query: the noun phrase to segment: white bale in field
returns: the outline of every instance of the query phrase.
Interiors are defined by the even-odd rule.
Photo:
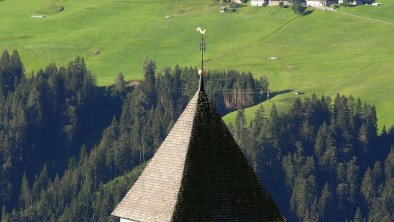
[[[45,18],[45,15],[35,15],[31,16],[31,18],[36,19]]]

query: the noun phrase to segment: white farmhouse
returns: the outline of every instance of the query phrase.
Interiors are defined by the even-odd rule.
[[[350,5],[354,5],[355,6],[359,4],[361,4],[361,2],[356,0],[354,0],[354,1],[350,3]],[[338,0],[338,2],[337,0],[338,4],[343,4],[344,2],[344,0]]]
[[[309,7],[324,7],[324,0],[323,1],[321,0],[306,0],[306,5]]]
[[[306,0],[306,4],[307,6],[316,7],[324,7],[325,5],[328,6],[332,4],[339,4],[343,3],[343,0]]]
[[[265,2],[265,0],[251,0],[251,6],[264,6]]]
[[[280,1],[281,3],[282,1],[284,6],[287,6],[292,5],[290,4],[292,3],[287,0],[269,0],[268,2],[268,6],[276,6],[280,5]]]

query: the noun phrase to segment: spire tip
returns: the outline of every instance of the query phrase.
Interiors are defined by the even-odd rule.
[[[207,29],[202,30],[202,28],[198,27],[197,30],[201,35],[200,52],[201,50],[201,68],[198,72],[200,76],[199,85],[199,91],[204,91],[204,87],[203,76],[205,71],[203,66],[204,64],[204,53],[206,50],[206,45],[204,41],[204,37],[206,30]]]

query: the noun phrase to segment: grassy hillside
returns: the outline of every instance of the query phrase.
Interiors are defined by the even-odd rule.
[[[246,43],[254,42],[269,34],[275,29],[295,16],[290,10],[281,11],[277,9],[259,10],[248,8],[239,13],[228,15],[220,14],[218,3],[210,1],[177,1],[171,0],[145,1],[131,0],[121,1],[113,0],[95,1],[91,0],[71,1],[41,0],[34,4],[27,0],[16,1],[4,0],[0,2],[0,14],[3,15],[0,22],[1,42],[0,49],[10,49],[17,48],[20,52],[25,63],[28,71],[36,70],[52,61],[59,63],[68,61],[78,55],[82,55],[87,61],[89,68],[97,75],[99,84],[111,84],[118,73],[123,72],[127,78],[141,78],[141,68],[143,60],[146,56],[156,59],[159,67],[176,64],[189,65],[198,65],[199,57],[198,52],[199,37],[195,30],[197,26],[201,26],[209,30],[208,41],[208,51],[211,58],[219,58],[225,55],[232,55],[236,38],[240,47]],[[31,19],[30,15],[43,14],[48,16],[43,19]],[[220,62],[215,68],[227,68],[229,64]],[[60,6],[64,6],[65,10],[59,13],[55,12]],[[171,19],[165,20],[165,15],[171,15]]]
[[[388,0],[375,0],[375,2],[379,2],[383,4],[382,5],[377,7],[371,6],[365,6],[349,7],[345,7],[341,8],[340,12],[344,12],[353,14],[361,16],[365,16],[371,18],[380,20],[392,23],[394,23],[394,15],[393,11],[394,5],[394,1]]]
[[[349,13],[389,22],[389,24],[338,13],[324,13],[316,10],[310,15],[298,19],[289,26],[281,30],[261,44],[259,48],[254,47],[248,50],[271,51],[283,59],[277,62],[279,66],[269,74],[274,90],[299,89],[306,93],[302,96],[310,96],[314,91],[319,95],[323,94],[333,96],[338,92],[347,95],[352,95],[377,106],[379,127],[386,125],[391,126],[394,122],[392,111],[394,107],[394,92],[393,88],[394,80],[394,69],[392,65],[394,61],[394,44],[391,40],[394,36],[394,16],[390,11],[394,10],[394,2],[388,1],[380,1],[384,4],[380,7],[364,6],[345,8],[341,8],[340,12]],[[268,113],[274,101],[280,110],[285,110],[297,96],[291,92],[275,97],[270,101],[263,104]],[[260,105],[246,109],[246,115],[250,118]],[[226,121],[232,121],[237,114],[233,113],[226,116]],[[272,64],[266,66],[273,68]],[[281,76],[274,79],[273,76]]]
[[[156,60],[159,68],[175,64],[196,66],[199,60],[198,49],[199,37],[195,30],[198,25],[208,29],[206,38],[208,46],[206,68],[211,69],[234,69],[251,71],[257,76],[266,75],[270,78],[272,91],[300,90],[306,93],[302,96],[310,96],[312,92],[333,96],[338,92],[348,95],[351,94],[377,106],[380,126],[394,124],[394,116],[390,113],[394,106],[394,44],[392,40],[394,36],[394,3],[390,0],[380,0],[383,4],[379,7],[363,6],[352,8],[342,8],[339,12],[349,13],[369,17],[388,22],[384,23],[340,13],[324,13],[316,10],[308,16],[298,17],[289,9],[281,9],[277,7],[256,8],[248,7],[241,8],[237,13],[219,14],[219,3],[211,0],[158,0],[154,1],[134,0],[104,0],[100,1],[86,0],[41,0],[33,2],[26,0],[1,0],[0,5],[0,49],[18,49],[28,72],[34,71],[52,61],[60,64],[73,58],[78,55],[85,57],[89,68],[96,74],[99,84],[111,84],[118,73],[123,72],[128,79],[141,79],[141,66],[143,59],[147,56]],[[292,92],[276,95],[271,101],[276,103],[280,109],[285,109],[296,97]],[[31,19],[31,15],[44,14],[48,17],[42,19]],[[249,118],[254,113],[255,107],[245,110]],[[269,56],[280,57],[278,61],[266,60]],[[231,121],[235,114],[226,115],[226,121]],[[63,12],[55,12],[61,6],[65,6]],[[268,102],[264,104],[267,108],[272,105]],[[169,14],[172,19],[164,19]]]

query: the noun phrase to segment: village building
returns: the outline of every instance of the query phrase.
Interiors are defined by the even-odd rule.
[[[313,7],[321,7],[328,6],[332,4],[339,4],[343,3],[343,0],[324,0],[326,1],[322,0],[306,0],[306,6]]]
[[[279,6],[281,3],[282,2],[284,6],[290,6],[292,4],[291,1],[287,0],[251,0],[251,6]]]
[[[279,6],[281,3],[282,1],[284,6],[288,6],[291,5],[291,2],[287,0],[269,0],[268,5],[269,6]]]
[[[350,3],[350,5],[354,5],[355,6],[359,4],[362,4],[362,1],[360,0],[354,0],[354,1]],[[338,4],[342,4],[345,2],[342,0],[336,0],[336,3]]]
[[[324,5],[325,3],[323,1],[319,0],[306,0],[306,5],[309,7],[323,7],[326,5]]]
[[[121,222],[190,221],[285,221],[279,210],[264,187],[260,182],[225,124],[209,99],[204,89],[204,79],[203,58],[199,72],[200,76],[199,88],[173,127],[170,132],[133,186],[111,214],[120,218]],[[206,49],[202,36],[202,52]],[[199,31],[203,35],[205,31]]]
[[[251,6],[262,6],[266,5],[266,0],[251,0]]]
[[[282,4],[283,2],[283,6],[288,6],[292,5],[292,1],[290,0],[251,0],[250,2],[251,6],[278,6]],[[317,8],[331,5],[332,4],[343,4],[343,0],[325,0],[327,1],[321,0],[306,0],[302,3],[306,5],[304,6],[313,7],[317,7]],[[354,5],[362,4],[364,2],[360,0],[356,0],[354,1],[349,4]],[[380,3],[373,3],[374,6],[380,5]]]

